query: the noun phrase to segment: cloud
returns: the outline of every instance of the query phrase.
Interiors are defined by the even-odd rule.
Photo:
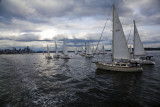
[[[38,43],[41,47],[45,44],[50,44],[54,42],[52,41],[56,41],[61,47],[63,38],[65,38],[68,46],[72,47],[75,46],[83,46],[86,41],[92,42],[91,45],[96,46],[98,40],[101,34],[105,21],[113,3],[115,4],[116,9],[118,13],[125,33],[127,38],[134,20],[135,18],[138,28],[140,35],[141,33],[141,38],[145,46],[148,46],[148,44],[154,44],[152,46],[159,41],[159,35],[160,13],[159,15],[160,10],[159,6],[160,2],[159,0],[136,0],[132,1],[128,0],[0,0],[0,42],[3,41],[3,44],[1,44],[0,48],[5,45],[9,47],[9,45],[5,44],[4,45],[4,41],[9,41],[14,43],[10,45],[16,44],[15,46],[23,46],[23,42],[26,46],[28,42],[29,45],[37,46],[37,50],[41,48],[37,45]],[[112,13],[111,13],[105,30],[101,41],[100,45],[111,45],[112,33],[111,35],[112,23]]]

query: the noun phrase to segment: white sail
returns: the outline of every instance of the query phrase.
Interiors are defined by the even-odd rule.
[[[63,42],[63,53],[64,55],[68,55],[67,46],[66,48],[65,39]]]
[[[81,47],[81,48],[81,52],[83,55],[84,51],[83,47]]]
[[[87,44],[85,42],[85,54],[87,54]]]
[[[87,47],[86,54],[92,54],[92,49],[91,51],[90,43],[88,43]]]
[[[115,8],[113,5],[113,35],[112,48],[113,60],[116,59],[130,59],[130,55],[127,44],[125,36],[123,30],[122,26],[117,13]]]
[[[95,50],[93,46],[92,51],[93,54]]]
[[[104,54],[105,53],[105,49],[103,45],[102,47],[102,53]]]
[[[58,51],[56,41],[55,43],[55,47],[56,55],[58,55]]]
[[[75,53],[76,55],[78,52],[77,48],[76,46]]]
[[[47,46],[48,56],[50,56],[50,53],[48,45]]]
[[[145,51],[142,43],[137,29],[136,27],[135,20],[134,22],[134,56],[145,56],[146,54],[146,52]]]

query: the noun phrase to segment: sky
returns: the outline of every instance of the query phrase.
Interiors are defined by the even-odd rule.
[[[95,47],[100,37],[105,23],[107,19],[108,19],[99,47],[104,45],[106,49],[111,49],[112,31],[112,12],[111,10],[112,4],[115,4],[116,9],[120,18],[125,35],[128,41],[128,45],[132,44],[133,36],[133,20],[136,20],[136,23],[139,34],[145,48],[146,47],[160,47],[160,0],[0,0],[0,49],[10,48],[11,50],[13,47],[22,48],[28,46],[36,51],[46,49],[46,45],[48,44],[50,48],[54,50],[54,42],[56,41],[60,50],[62,47],[62,40],[65,38],[67,45],[71,51],[77,47],[85,46],[84,45],[85,42],[90,42],[93,48]]]

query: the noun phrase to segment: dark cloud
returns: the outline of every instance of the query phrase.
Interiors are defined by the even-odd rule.
[[[123,5],[123,0],[118,0],[115,2],[111,2],[110,0],[69,0],[44,0],[30,0],[26,1],[18,0],[2,0],[0,3],[0,15],[6,18],[14,18],[12,17],[23,19],[31,20],[35,22],[44,22],[43,20],[44,18],[63,17],[71,17],[71,18],[75,17],[94,16],[102,15],[103,17],[109,11],[113,3],[115,3],[118,8],[119,8],[118,11],[122,13],[131,13],[132,10],[127,7],[128,6]]]
[[[38,35],[30,34],[23,34],[19,36],[6,36],[8,37],[2,36],[1,35],[0,40],[8,40],[21,41],[39,41],[40,37]]]
[[[133,19],[135,19],[138,26],[160,25],[160,1],[158,0],[99,0],[0,0],[0,29],[1,27],[0,36],[0,40],[10,40],[17,41],[22,42],[20,41],[26,42],[35,41],[52,43],[54,41],[58,41],[62,42],[64,37],[69,46],[77,45],[78,46],[82,46],[86,42],[90,42],[93,44],[97,43],[101,34],[101,26],[100,24],[105,22],[105,21],[113,3],[114,3],[117,11],[120,17],[121,23],[122,21],[123,28],[128,30],[128,26],[131,25]],[[103,44],[110,45],[111,43],[111,34],[106,31],[102,38],[102,42],[109,41]],[[41,37],[47,35],[52,35],[50,39],[43,37]],[[154,39],[150,42],[156,42],[156,39]],[[110,19],[110,23],[112,19],[110,16],[109,21]],[[53,29],[53,33],[49,32]],[[40,37],[44,38],[43,41]],[[112,14],[109,15],[112,16]],[[102,26],[103,28],[103,23]]]

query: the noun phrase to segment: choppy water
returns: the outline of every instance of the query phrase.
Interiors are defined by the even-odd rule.
[[[152,106],[156,107],[160,107],[160,51],[154,52],[149,52],[150,55],[153,55],[156,61],[156,66],[143,66],[144,70],[142,73],[128,73],[112,72],[108,72],[101,70],[96,70],[95,64],[91,62],[91,59],[84,58],[78,55],[73,55],[73,59],[66,60],[62,59],[55,59],[47,60],[44,55],[40,54],[28,55],[0,55],[0,107],[33,107],[31,106],[40,107],[45,107],[66,106],[70,107],[75,106],[100,106],[115,107],[119,106],[124,107],[124,106],[137,107],[137,106],[148,107]],[[108,59],[108,55],[100,57],[104,59]]]

